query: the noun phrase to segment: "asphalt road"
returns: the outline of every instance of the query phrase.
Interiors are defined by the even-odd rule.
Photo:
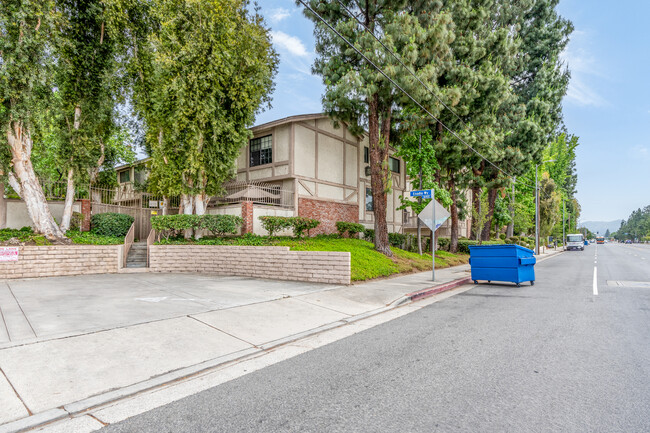
[[[607,244],[588,246],[584,252],[567,252],[536,265],[536,285],[483,285],[384,324],[176,402],[104,428],[103,432],[451,432],[650,432],[650,246]],[[593,281],[595,265],[598,270],[595,296]]]

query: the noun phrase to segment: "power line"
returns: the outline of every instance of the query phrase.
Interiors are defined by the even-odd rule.
[[[454,131],[437,118],[417,101],[412,95],[405,90],[390,77],[378,66],[371,60],[367,57],[329,23],[308,5],[302,0],[298,0],[300,3],[322,22],[334,33],[353,49],[357,53],[411,100],[422,110],[443,127],[452,135],[468,148],[497,170],[513,180],[517,183],[515,177],[498,166],[466,142]],[[412,75],[444,106],[448,109],[467,127],[466,123],[434,93],[428,86],[419,79],[416,74],[412,71],[387,47],[362,23],[338,0],[337,0],[342,7],[369,33]],[[519,181],[518,183],[529,188],[535,189],[535,187]]]

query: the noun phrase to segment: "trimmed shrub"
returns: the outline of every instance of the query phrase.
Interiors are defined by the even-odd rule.
[[[338,221],[336,224],[337,231],[339,232],[340,237],[344,237],[347,232],[348,237],[352,238],[359,233],[364,233],[365,228],[362,224],[358,223],[351,222]]]
[[[505,233],[501,233],[499,236],[499,237],[501,240],[505,240],[506,239],[506,235]]]
[[[241,217],[234,215],[201,215],[200,228],[208,230],[214,236],[222,236],[226,234],[235,234],[244,221]]]
[[[303,217],[289,217],[293,231],[294,237],[302,237],[303,233],[307,230],[308,237],[311,229],[313,229],[320,225],[320,221],[315,219],[311,219]]]
[[[99,213],[91,216],[91,233],[104,236],[123,237],[127,234],[134,221],[134,217],[130,215],[117,213]]]
[[[268,232],[271,237],[278,232],[292,227],[291,217],[273,216],[260,216],[259,219],[261,222],[264,229]]]
[[[374,244],[375,233],[374,229],[365,229],[363,233],[364,233],[364,239],[370,242],[373,242]]]
[[[181,214],[177,215],[155,216],[151,218],[152,229],[153,229],[161,233],[161,235],[168,239],[181,233],[183,230],[200,228],[202,216],[200,215],[190,215]]]
[[[403,249],[406,242],[406,235],[398,233],[388,233],[389,242],[391,246],[398,248]]]
[[[73,212],[72,215],[70,223],[70,230],[76,231],[80,231],[81,229],[82,223],[83,221],[83,217],[82,213],[77,212]]]
[[[443,238],[439,237],[438,240],[438,246],[440,250],[449,251],[450,245],[450,238]]]

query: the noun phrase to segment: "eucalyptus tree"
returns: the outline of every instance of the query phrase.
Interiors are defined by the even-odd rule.
[[[54,49],[52,43],[58,18],[53,0],[3,0],[0,4],[0,121],[3,130],[1,150],[2,160],[2,168],[12,188],[24,201],[36,231],[50,239],[63,238],[63,234],[52,216],[32,162],[32,153],[37,130],[38,117],[51,100],[53,81],[53,62],[52,53]]]
[[[69,229],[75,192],[75,180],[89,182],[95,177],[98,170],[106,161],[106,143],[115,131],[114,115],[116,96],[115,92],[118,63],[117,50],[119,46],[107,28],[113,24],[106,21],[106,0],[57,0],[57,11],[61,17],[56,39],[55,53],[57,61],[55,80],[57,96],[57,116],[59,143],[58,150],[60,166],[67,171],[67,189],[63,216],[60,227],[64,233]]]
[[[277,55],[272,47],[269,32],[257,10],[250,11],[248,0],[161,0],[153,2],[151,10],[152,23],[146,44],[139,46],[134,97],[135,106],[147,125],[147,139],[152,152],[151,175],[150,179],[153,190],[166,195],[181,195],[185,213],[204,214],[209,197],[221,191],[223,183],[234,176],[236,158],[250,136],[249,130],[255,115],[265,103],[269,103],[278,61]]]
[[[442,70],[436,59],[447,58],[451,39],[449,14],[439,13],[438,1],[420,1],[420,15],[416,15],[410,2],[403,0],[345,0],[326,2],[318,0],[308,0],[307,4],[315,13],[306,8],[304,14],[314,22],[317,58],[312,71],[322,76],[325,87],[323,98],[324,111],[334,120],[337,127],[341,122],[359,137],[367,132],[374,212],[375,249],[388,256],[392,256],[388,239],[388,228],[386,219],[387,195],[390,190],[390,172],[388,165],[390,134],[397,110],[412,103],[395,83],[432,113],[437,114],[440,108],[437,100],[408,71],[413,71],[423,81],[433,83]],[[399,60],[389,52],[399,53]]]

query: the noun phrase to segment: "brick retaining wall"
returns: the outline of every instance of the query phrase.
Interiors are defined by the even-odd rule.
[[[337,203],[333,202],[320,200],[303,198],[299,198],[299,216],[316,219],[322,222],[317,228],[310,231],[310,235],[337,233],[336,222],[341,221],[359,223],[359,209],[358,205]]]
[[[120,261],[122,245],[99,246],[95,245],[59,245],[57,246],[20,246],[18,261],[8,262],[0,262],[0,280],[5,278],[9,279],[89,274],[117,273]]]
[[[351,284],[350,252],[291,251],[286,247],[224,246],[192,245],[151,245],[150,250],[150,272],[167,272],[171,273],[188,272],[210,273],[224,275],[251,276],[249,277],[341,284]]]

